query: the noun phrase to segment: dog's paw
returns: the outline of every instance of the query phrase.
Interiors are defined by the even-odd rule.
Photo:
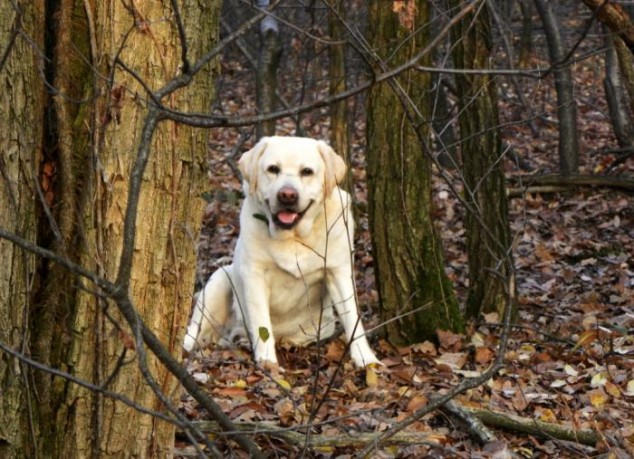
[[[373,365],[380,366],[382,365],[381,361],[378,359],[367,343],[363,341],[359,342],[356,341],[352,343],[351,350],[351,356],[353,361],[357,367],[362,368],[373,366]]]

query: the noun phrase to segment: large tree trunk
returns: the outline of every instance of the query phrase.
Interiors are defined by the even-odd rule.
[[[86,2],[63,0],[45,14],[42,8],[22,24],[36,31],[47,29],[45,52],[49,63],[45,72],[54,88],[47,119],[23,102],[34,141],[42,141],[41,181],[47,199],[39,201],[38,243],[113,282],[117,278],[124,237],[123,229],[132,167],[141,138],[141,129],[148,106],[146,88],[114,62],[118,58],[154,91],[180,72],[181,45],[171,2]],[[142,182],[132,269],[129,279],[129,294],[143,320],[171,352],[179,356],[182,331],[190,310],[195,267],[195,240],[202,214],[206,142],[206,133],[164,121],[155,132],[150,157]],[[133,335],[112,301],[100,295],[96,286],[48,261],[40,260],[29,315],[25,316],[30,328],[31,356],[43,364],[69,373],[77,378],[120,394],[146,409],[169,412],[142,375]],[[173,425],[56,376],[30,369],[33,391],[26,394],[38,400],[31,407],[33,440],[26,436],[30,429],[23,428],[21,432],[30,457],[169,457],[173,446]],[[181,4],[181,12],[192,61],[216,41],[219,1]],[[198,112],[208,111],[212,94],[211,67],[189,85],[162,102],[171,107]],[[174,403],[179,395],[176,380],[148,354],[147,370],[168,402]],[[2,166],[3,174],[11,174],[11,182],[26,188],[29,177]],[[3,129],[13,138],[22,135],[25,125],[8,126],[3,117]],[[36,70],[33,63],[11,81],[32,80]],[[15,276],[26,267],[4,265],[0,272]],[[45,125],[45,135],[39,135],[32,127]],[[29,217],[29,206],[23,205],[19,215]],[[24,59],[24,54],[38,55],[36,51],[16,54],[15,59]],[[13,318],[12,326],[19,331],[20,317]],[[32,81],[32,88],[42,87],[42,81]],[[7,308],[3,302],[0,316],[4,317]]]
[[[41,155],[40,143],[43,133],[44,85],[39,72],[43,63],[32,46],[42,47],[44,42],[44,1],[33,1],[24,5],[21,14],[14,10],[11,2],[0,2],[0,85],[3,89],[3,101],[0,106],[0,226],[31,242],[36,240],[35,194],[38,184],[47,189],[50,183],[35,184]],[[26,351],[29,321],[27,313],[35,266],[35,257],[13,245],[8,241],[0,239],[0,258],[2,262],[0,269],[0,341],[14,349]],[[27,416],[37,402],[34,394],[29,392],[26,369],[15,359],[0,351],[0,458],[19,458],[26,457],[24,445],[29,437],[30,431]],[[18,35],[20,23],[32,42],[28,42]]]
[[[399,344],[410,343],[433,338],[438,328],[460,330],[462,323],[452,287],[445,274],[442,250],[431,217],[431,165],[429,157],[422,149],[420,136],[428,137],[430,106],[430,78],[427,74],[411,71],[403,74],[391,85],[386,83],[375,86],[368,96],[368,175],[370,220],[378,288],[381,302],[382,318],[388,322],[386,327],[390,341]],[[409,2],[415,6],[415,15],[398,14],[393,11],[391,2],[374,1],[370,3],[369,35],[372,39],[371,48],[379,52],[382,59],[389,59],[389,67],[396,66],[408,59],[428,42],[428,36],[421,27],[428,23],[428,4],[423,1]],[[406,108],[418,112],[419,119],[412,119],[403,109],[403,93],[408,95],[414,105]],[[414,127],[413,122],[422,124]]]
[[[456,87],[458,99],[461,148],[466,189],[465,198],[470,208],[467,214],[467,247],[469,267],[469,293],[467,301],[467,317],[475,317],[481,312],[502,311],[506,303],[505,280],[510,273],[510,234],[501,145],[498,130],[498,113],[496,87],[490,74],[456,74]],[[458,69],[488,69],[490,61],[491,32],[487,8],[485,5],[475,18],[471,14],[452,29],[454,63]],[[462,4],[462,0],[452,0],[451,5],[458,11]]]

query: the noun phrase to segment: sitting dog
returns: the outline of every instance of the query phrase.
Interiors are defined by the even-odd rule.
[[[355,364],[360,367],[379,362],[366,339],[357,308],[353,272],[353,221],[350,209],[350,195],[337,186],[345,177],[346,167],[344,161],[324,141],[295,137],[264,137],[252,149],[244,154],[239,162],[245,196],[240,215],[241,228],[232,264],[216,271],[198,296],[184,342],[184,350],[191,351],[234,334],[236,329],[243,327],[252,345],[255,361],[266,366],[277,366],[275,341],[281,339],[299,346],[332,336],[335,330],[334,307],[350,344],[350,353]]]

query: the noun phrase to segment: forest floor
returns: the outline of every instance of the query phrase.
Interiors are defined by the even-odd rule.
[[[575,431],[592,428],[602,440],[593,445],[493,427],[497,441],[481,446],[456,419],[442,412],[431,413],[406,429],[413,436],[397,445],[377,447],[372,457],[593,457],[608,452],[619,458],[634,454],[634,199],[629,191],[606,187],[568,187],[564,192],[524,194],[509,200],[514,259],[518,277],[519,314],[510,337],[502,371],[485,384],[456,398],[460,405],[519,416],[527,420],[565,425]],[[278,348],[284,373],[271,375],[255,367],[247,348],[209,349],[187,360],[189,370],[236,423],[259,423],[259,429],[281,427],[287,431],[254,436],[270,457],[296,457],[303,451],[310,457],[349,457],[359,450],[363,434],[385,431],[428,402],[431,396],[444,393],[464,378],[482,373],[496,357],[501,321],[494,313],[471,325],[467,334],[438,333],[438,340],[405,347],[395,347],[380,338],[380,328],[371,337],[372,345],[385,365],[376,379],[353,367],[348,357],[343,357],[344,343],[338,339],[304,348]],[[521,104],[510,85],[502,85],[500,103],[504,141],[522,163],[521,170],[508,158],[505,164],[509,179],[521,177],[525,184],[533,176],[557,171],[557,139],[556,104],[551,82],[528,84],[526,98],[531,101],[530,110]],[[229,262],[239,229],[239,183],[234,171],[236,158],[252,144],[252,139],[238,150],[244,130],[213,130],[210,145],[210,192],[199,249],[199,277],[204,279],[219,266]],[[574,67],[581,146],[581,173],[634,176],[633,158],[610,170],[616,155],[605,152],[616,147],[602,93],[601,63],[597,56]],[[363,117],[357,118],[352,159],[359,224],[356,241],[356,269],[359,301],[368,330],[380,325],[367,218],[363,211],[366,198],[363,147]],[[448,273],[462,302],[468,285],[463,208],[437,173],[434,181],[435,217],[445,250]],[[223,63],[223,109],[233,112],[247,111],[253,104],[251,68],[237,59]],[[306,135],[327,139],[327,120],[322,114],[303,118]],[[193,420],[209,419],[191,399],[185,396],[181,409]],[[279,133],[295,133],[291,119],[280,122]],[[177,455],[187,456],[193,449],[177,442]],[[284,435],[292,430],[302,433],[300,441]],[[450,171],[459,190],[462,185],[456,173]],[[533,125],[512,122],[530,117]],[[303,435],[308,424],[311,435]]]

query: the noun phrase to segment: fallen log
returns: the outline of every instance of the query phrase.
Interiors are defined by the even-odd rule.
[[[474,417],[487,426],[537,436],[542,438],[564,440],[590,446],[595,446],[601,441],[610,440],[606,436],[591,429],[577,429],[570,425],[556,424],[480,408],[467,407],[454,402],[449,411],[463,419],[469,419],[464,413]],[[376,438],[376,432],[367,432],[361,433],[353,432],[336,435],[316,433],[306,434],[310,427],[304,426],[296,426],[285,428],[266,422],[236,422],[237,433],[255,435],[263,435],[277,439],[289,445],[299,447],[307,447],[319,449],[340,447],[357,448],[366,446]],[[435,432],[405,431],[400,431],[385,441],[382,446],[393,445],[409,445],[424,444],[445,449],[446,436]],[[216,422],[210,421],[197,421],[192,423],[202,432],[213,436],[218,435],[231,436],[231,432],[222,431]],[[487,432],[480,438],[495,439],[493,435]],[[181,437],[184,432],[177,432]]]
[[[515,186],[507,189],[507,195],[512,198],[523,196],[528,193],[544,193],[548,192],[552,193],[565,191],[573,187],[583,186],[616,188],[632,192],[634,189],[634,180],[623,176],[587,175],[571,175],[567,176],[559,175],[543,175],[539,176],[527,176],[522,178],[520,184],[518,178],[511,181]]]
[[[473,415],[488,426],[538,436],[542,438],[552,438],[579,443],[585,445],[594,446],[601,440],[606,438],[594,430],[588,429],[577,429],[572,426],[560,424],[549,423],[530,418],[526,418],[510,414],[492,411],[485,409],[479,409],[462,406],[463,409]]]

